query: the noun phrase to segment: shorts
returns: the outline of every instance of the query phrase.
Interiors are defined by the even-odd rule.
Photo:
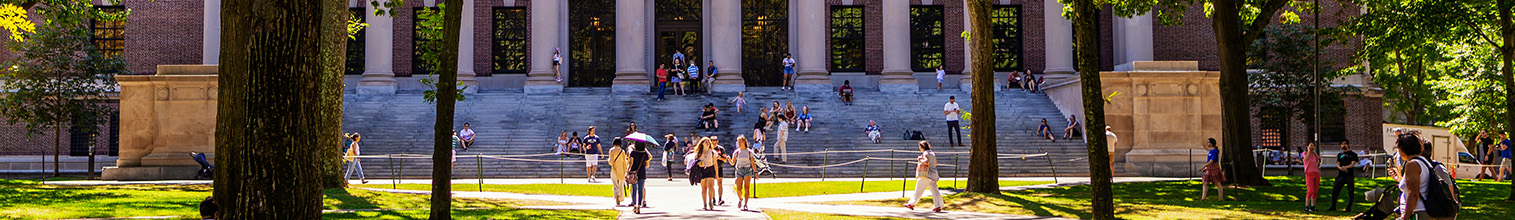
[[[586,161],[584,166],[589,167],[596,166],[598,161],[597,162],[598,158],[599,155],[593,154],[589,154],[585,155],[585,157]]]
[[[561,65],[560,64],[560,61],[556,60],[553,60],[555,61],[551,61],[553,62],[552,65],[557,66]]]
[[[1512,168],[1512,165],[1515,165],[1515,164],[1512,164],[1512,162],[1511,158],[1502,158],[1501,161],[1500,167],[1507,168]]]
[[[671,82],[674,83],[681,83],[682,81],[682,79],[680,78],[674,77],[676,78],[671,78]]]
[[[455,149],[451,151],[452,153],[452,155],[451,162],[455,163],[458,157],[456,153],[456,151]]]
[[[743,167],[739,167],[735,169],[736,178],[744,178],[751,177],[755,175],[755,172],[750,168]]]
[[[791,66],[786,66],[785,68],[784,66],[783,73],[786,74],[794,74],[795,72],[793,67]]]

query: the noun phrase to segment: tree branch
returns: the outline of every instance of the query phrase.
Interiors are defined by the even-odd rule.
[[[1261,9],[1256,17],[1249,24],[1243,34],[1242,42],[1252,42],[1261,36],[1262,30],[1268,26],[1269,22],[1280,9],[1286,5],[1290,0],[1268,0]]]
[[[1471,29],[1472,27],[1474,33],[1489,44],[1494,46],[1496,48],[1501,48],[1504,47],[1497,42],[1493,40],[1486,35],[1477,24],[1477,23],[1470,20],[1463,20]]]

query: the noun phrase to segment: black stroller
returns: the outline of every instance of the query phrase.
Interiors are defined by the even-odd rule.
[[[1354,220],[1382,220],[1387,218],[1394,213],[1394,209],[1398,206],[1397,195],[1400,195],[1395,188],[1390,188],[1386,189],[1382,187],[1378,187],[1365,193],[1366,199],[1369,201],[1374,201],[1374,204],[1362,213],[1353,217]]]
[[[213,179],[213,174],[214,166],[209,163],[204,153],[194,152],[191,157],[201,166],[201,168],[195,177],[197,179]]]

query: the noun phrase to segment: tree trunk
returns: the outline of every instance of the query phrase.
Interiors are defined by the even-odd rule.
[[[336,5],[309,1],[226,0],[221,12],[223,32],[221,46],[215,142],[217,170],[214,183],[214,196],[220,208],[220,219],[317,219],[321,217],[322,199],[320,188],[324,153],[311,153],[330,149],[333,145],[318,141],[333,135],[321,130],[324,103],[299,101],[318,99],[327,85],[320,80],[325,67],[343,65],[319,56],[327,45],[321,40],[327,20],[318,18],[347,9]]]
[[[1222,115],[1223,151],[1222,162],[1229,180],[1239,185],[1250,185],[1261,186],[1272,185],[1262,177],[1260,171],[1256,166],[1253,154],[1251,140],[1250,112],[1247,75],[1245,70],[1246,54],[1251,42],[1247,40],[1242,31],[1239,2],[1232,0],[1213,0],[1212,22],[1218,46],[1221,64],[1220,89],[1222,100]]]
[[[457,92],[456,84],[458,68],[457,61],[459,50],[459,43],[461,20],[461,10],[463,5],[461,0],[445,0],[442,48],[438,56],[439,62],[438,71],[440,75],[437,83],[435,132],[431,205],[430,220],[437,220],[451,219],[450,210],[451,195],[450,190],[452,148],[452,130]]]
[[[62,137],[61,128],[61,124],[59,125],[55,125],[55,134],[54,132],[55,139],[54,166],[54,170],[53,177],[61,177],[60,167],[60,163],[59,161],[61,153],[61,135]]]
[[[990,40],[993,36],[989,21],[989,12],[991,5],[990,0],[969,0],[967,5],[971,22],[969,42],[971,47],[972,57],[972,87],[971,95],[972,107],[970,139],[972,144],[971,148],[969,178],[967,183],[966,190],[972,192],[995,194],[999,193],[997,151],[995,121],[994,77],[993,72]]]
[[[343,188],[347,186],[347,182],[342,176],[343,166],[342,151],[344,139],[342,135],[343,93],[345,86],[344,77],[346,62],[347,33],[346,26],[346,19],[351,11],[345,10],[340,11],[323,13],[324,22],[320,40],[322,40],[321,57],[322,61],[333,65],[324,65],[319,77],[322,84],[320,92],[319,102],[323,106],[317,128],[321,134],[317,140],[323,150],[318,151],[322,154],[322,188]],[[336,8],[345,7],[342,1],[324,1],[327,8]]]
[[[1499,48],[1502,63],[1501,74],[1502,72],[1506,95],[1506,104],[1505,128],[1507,133],[1515,133],[1515,101],[1510,101],[1515,99],[1515,24],[1512,17],[1512,7],[1515,7],[1515,0],[1498,0],[1496,4],[1498,12],[1498,23],[1502,40],[1502,44]],[[1511,192],[1505,201],[1515,201],[1515,181],[1511,181]]]
[[[1100,6],[1096,4],[1094,0],[1076,0],[1071,4],[1074,11],[1073,24],[1075,31],[1075,48],[1078,59],[1078,70],[1081,84],[1085,118],[1088,160],[1090,169],[1092,218],[1097,220],[1106,219],[1115,219],[1114,214],[1112,184],[1113,171],[1106,136],[1100,130],[1106,127],[1104,106],[1105,102],[1100,79],[1099,66],[1100,60],[1098,42],[1098,31],[1097,26]]]

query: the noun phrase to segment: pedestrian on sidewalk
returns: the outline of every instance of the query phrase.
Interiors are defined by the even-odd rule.
[[[696,152],[697,156],[697,169],[691,172],[691,175],[697,176],[701,187],[702,201],[705,210],[710,211],[714,209],[716,196],[719,192],[715,190],[715,180],[717,175],[715,166],[720,162],[720,153],[716,151],[714,142],[707,138],[701,140]]]
[[[755,172],[757,167],[756,162],[756,158],[745,136],[738,136],[736,140],[738,147],[731,155],[730,164],[735,167],[735,173],[737,180],[735,184],[735,190],[739,198],[738,207],[744,211],[748,211],[749,200],[752,196],[749,190],[753,180],[757,177]]]
[[[587,130],[588,134],[582,138],[584,153],[586,169],[586,174],[588,181],[592,183],[597,182],[595,175],[600,154],[602,153],[601,142],[600,138],[596,134],[595,126],[591,126]]]
[[[665,140],[663,152],[664,163],[668,181],[673,181],[673,173],[672,169],[675,165],[677,159],[681,154],[679,153],[680,145],[678,140],[675,134],[671,133],[664,136]]]
[[[960,124],[959,123],[960,117],[959,115],[962,111],[959,106],[955,101],[955,96],[949,96],[949,101],[944,106],[943,112],[946,117],[946,123],[948,127],[947,138],[949,147],[954,145],[954,138],[956,141],[955,145],[960,147],[963,146],[961,138]]]
[[[1342,152],[1338,153],[1337,157],[1338,165],[1337,167],[1339,171],[1333,182],[1333,189],[1331,198],[1332,204],[1328,210],[1334,211],[1337,205],[1339,193],[1345,189],[1347,195],[1344,212],[1351,212],[1351,208],[1355,201],[1355,178],[1357,174],[1356,164],[1359,162],[1357,153],[1350,150],[1350,140],[1343,139],[1340,145]]]
[[[1218,201],[1224,201],[1224,192],[1223,192],[1225,177],[1221,168],[1219,160],[1219,152],[1218,147],[1214,138],[1209,138],[1204,148],[1208,148],[1206,163],[1203,167],[1202,188],[1202,192],[1200,200],[1207,200],[1208,184],[1214,184],[1218,193]]]
[[[1320,159],[1317,146],[1312,142],[1307,145],[1306,151],[1300,153],[1303,160],[1303,166],[1305,171],[1306,195],[1304,199],[1306,204],[1305,211],[1312,212],[1316,210],[1315,208],[1316,200],[1318,197],[1318,190],[1320,182],[1320,173],[1319,169]]]
[[[933,203],[934,205],[933,212],[940,212],[944,202],[941,194],[938,188],[937,182],[940,178],[937,169],[937,165],[936,154],[932,151],[929,143],[925,141],[919,141],[918,146],[922,153],[917,159],[919,164],[916,168],[917,176],[917,183],[915,187],[915,194],[904,206],[914,211],[915,204],[919,201],[925,190],[930,190],[933,195]]]
[[[760,115],[753,128],[753,138],[751,139],[752,149],[759,155],[763,154],[764,148],[762,143],[766,140],[765,135],[764,128],[767,123],[767,119]],[[767,115],[764,112],[763,115]]]
[[[613,195],[616,201],[616,206],[620,206],[622,201],[624,201],[624,197],[626,182],[626,175],[628,172],[630,164],[630,158],[623,147],[625,142],[621,137],[615,137],[612,142],[612,148],[608,150],[608,162],[611,167],[611,171],[610,176],[612,180]]]
[[[723,173],[720,166],[721,164],[718,163],[714,166],[715,170],[714,175],[716,182],[717,190],[715,191],[718,198],[716,204],[719,205],[724,206],[724,193],[718,193],[724,191],[724,182]],[[714,146],[715,152],[717,152],[717,157],[724,161],[729,161],[730,157],[726,153],[726,147],[719,145],[719,141],[718,136],[710,136],[711,141]]]
[[[361,167],[360,158],[355,158],[361,154],[360,148],[361,134],[355,133],[351,135],[352,141],[349,147],[348,154],[353,157],[349,163],[346,173],[344,175],[344,179],[350,179],[351,174],[355,171],[357,172],[360,178],[360,183],[366,184],[367,182]]]
[[[640,209],[647,207],[646,202],[646,196],[645,187],[647,176],[647,168],[651,159],[651,155],[647,149],[647,144],[634,144],[631,150],[630,157],[631,163],[629,171],[630,175],[627,180],[631,185],[631,190],[632,200],[630,204],[633,208],[634,213],[640,214]]]

